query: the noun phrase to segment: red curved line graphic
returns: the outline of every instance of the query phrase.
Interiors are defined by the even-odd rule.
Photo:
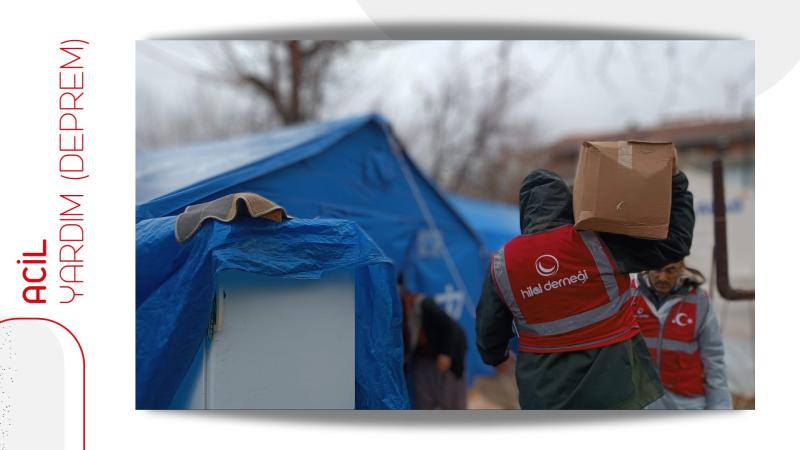
[[[49,322],[59,326],[68,332],[78,345],[81,355],[83,372],[82,377],[83,391],[82,395],[83,405],[83,420],[82,422],[83,428],[82,432],[83,450],[86,450],[86,370],[85,355],[82,346],[80,342],[72,331],[61,323],[51,319],[38,317],[16,317],[14,318],[9,318],[0,320],[0,324],[11,321],[18,320],[36,320]]]

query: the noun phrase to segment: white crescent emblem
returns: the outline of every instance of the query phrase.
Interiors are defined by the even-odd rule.
[[[673,323],[677,324],[679,326],[686,326],[692,323],[692,321],[686,313],[682,312],[676,315],[673,321]]]
[[[557,259],[553,256],[548,254],[544,254],[537,258],[535,262],[535,267],[537,272],[542,276],[552,276],[558,271],[559,267],[559,263]]]

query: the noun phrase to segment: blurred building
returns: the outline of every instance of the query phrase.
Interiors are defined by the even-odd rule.
[[[556,172],[570,182],[573,180],[579,151],[582,141],[611,141],[626,140],[667,141],[672,142],[678,147],[681,167],[703,170],[710,170],[710,163],[720,151],[724,160],[728,177],[738,179],[743,185],[749,185],[752,189],[754,182],[754,119],[736,120],[738,121],[686,121],[666,123],[655,127],[645,128],[635,128],[604,133],[585,133],[568,136],[526,158],[523,166],[547,168]]]

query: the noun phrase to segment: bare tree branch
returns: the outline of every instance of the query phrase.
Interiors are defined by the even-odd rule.
[[[455,172],[456,174],[451,185],[452,190],[458,191],[464,186],[472,166],[479,157],[487,152],[487,145],[490,139],[501,130],[501,126],[509,105],[508,93],[510,84],[509,57],[512,42],[504,41],[498,47],[497,79],[493,91],[490,95],[490,100],[478,111],[476,123],[477,128],[468,151]]]

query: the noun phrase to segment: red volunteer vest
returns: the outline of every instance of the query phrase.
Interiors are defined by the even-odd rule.
[[[663,386],[670,391],[686,397],[696,397],[705,395],[702,360],[697,342],[697,334],[708,310],[708,300],[698,287],[694,287],[676,303],[672,305],[663,326],[640,290],[636,291],[633,302],[635,315],[659,373]],[[671,301],[669,296],[665,301]]]
[[[632,294],[629,276],[618,271],[606,247],[593,231],[576,231],[570,224],[545,232],[517,237],[509,242],[493,256],[491,269],[494,282],[501,297],[513,315],[519,341],[519,350],[524,352],[545,353],[576,351],[607,346],[632,338],[639,332],[633,313],[630,300]]]

